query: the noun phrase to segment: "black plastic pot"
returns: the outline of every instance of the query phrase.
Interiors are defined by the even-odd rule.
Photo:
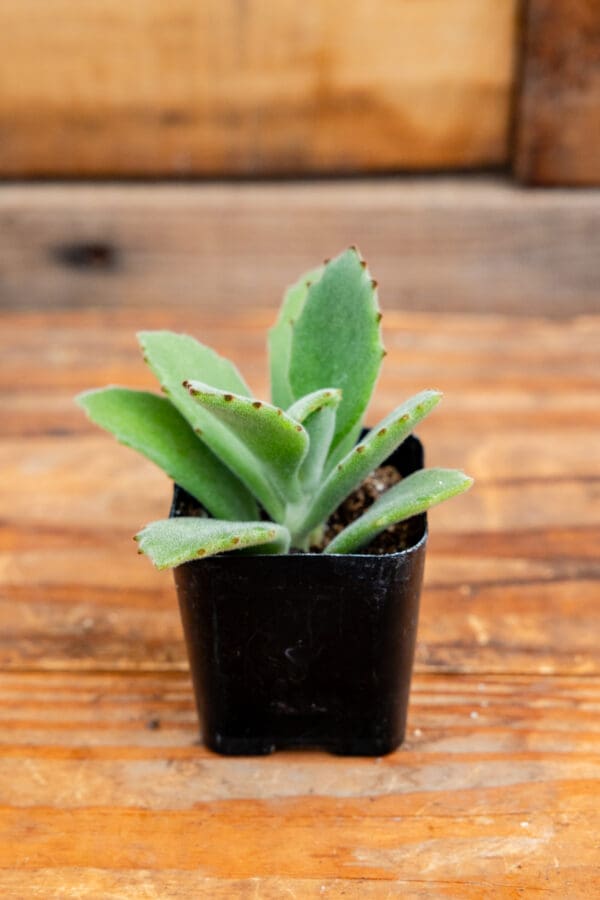
[[[346,755],[382,755],[395,749],[403,741],[417,628],[419,601],[427,536],[426,516],[410,520],[410,547],[400,552],[384,555],[347,555],[293,554],[277,556],[245,556],[231,554],[190,562],[175,569],[175,578],[203,738],[207,746],[221,754],[265,754],[281,748],[319,748]],[[386,461],[406,476],[424,464],[421,443],[412,436]],[[171,515],[186,515],[197,503],[176,485]]]

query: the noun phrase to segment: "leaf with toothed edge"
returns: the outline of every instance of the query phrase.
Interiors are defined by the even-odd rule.
[[[216,392],[211,386],[195,380],[189,380],[185,384],[193,401],[213,415],[236,436],[267,474],[271,482],[286,500],[293,500],[299,497],[298,471],[308,449],[308,436],[304,427],[280,409],[267,403],[231,393]]]
[[[113,386],[80,394],[76,400],[93,422],[111,432],[121,443],[138,451],[166,472],[168,476],[196,498],[214,517],[235,520],[257,519],[258,511],[254,498],[236,477],[197,437],[190,426],[168,399],[148,392]]]
[[[342,392],[334,388],[330,388],[314,392],[298,400],[287,410],[287,414],[292,418],[302,423],[306,429],[309,439],[309,448],[300,470],[300,481],[304,492],[309,493],[315,490],[322,476],[323,470],[335,429],[336,413],[342,397]]]
[[[445,500],[464,492],[471,487],[473,480],[460,471],[436,468],[417,471],[387,490],[366,512],[337,535],[323,551],[327,554],[347,554],[359,551],[387,528],[423,512]]]
[[[307,534],[320,523],[325,522],[335,510],[365,479],[373,471],[393,453],[413,430],[438,403],[442,396],[440,392],[432,390],[426,390],[408,399],[382,420],[340,461],[319,489],[303,522],[299,523],[297,531],[301,535]]]
[[[327,264],[319,281],[310,287],[301,312],[295,322],[292,335],[289,375],[289,382],[295,399],[331,384],[342,390],[343,396],[337,413],[335,430],[330,456],[335,460],[354,445],[360,431],[362,420],[378,376],[384,352],[380,334],[380,313],[377,299],[376,286],[356,248],[350,248]]]
[[[209,448],[243,483],[273,519],[281,520],[284,513],[284,506],[281,498],[270,481],[262,465],[257,465],[255,456],[244,445],[214,414],[194,401],[183,384],[185,380],[196,378],[209,383],[213,389],[249,396],[251,392],[234,365],[191,337],[166,331],[141,332],[138,336],[145,359],[171,401]]]
[[[320,266],[303,274],[300,279],[288,288],[285,294],[276,323],[268,332],[268,343],[272,404],[285,409],[295,400],[289,382],[289,368],[293,326],[296,319],[301,313],[310,286],[321,278],[324,266]]]
[[[288,531],[282,526],[269,522],[233,522],[199,517],[181,517],[151,522],[135,536],[139,552],[149,557],[158,569],[174,567],[193,560],[231,551],[252,547],[260,548],[260,554],[279,554],[288,552],[290,540]]]

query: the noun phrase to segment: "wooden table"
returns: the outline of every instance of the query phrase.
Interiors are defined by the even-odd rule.
[[[166,513],[169,485],[157,470],[88,425],[70,398],[81,389],[110,382],[152,387],[136,349],[134,330],[159,326],[189,331],[238,361],[258,394],[267,391],[263,339],[277,300],[261,296],[260,270],[246,300],[229,311],[199,282],[197,306],[175,299],[161,306],[149,280],[143,304],[138,271],[135,299],[128,303],[128,256],[111,272],[99,272],[91,254],[95,302],[86,304],[85,277],[78,270],[79,303],[66,288],[63,303],[14,303],[15,272],[2,323],[2,425],[1,466],[0,895],[4,898],[197,898],[588,897],[599,896],[600,661],[598,646],[600,511],[600,317],[552,308],[553,317],[493,313],[390,308],[381,284],[387,358],[373,417],[425,385],[443,388],[446,400],[421,429],[430,463],[463,467],[477,479],[472,492],[431,514],[431,536],[407,742],[397,753],[382,759],[340,759],[321,753],[279,753],[269,758],[221,759],[200,746],[171,576],[157,573],[134,552],[130,537],[141,524]],[[58,298],[67,280],[40,250],[38,272]],[[11,226],[25,248],[33,216],[16,210]],[[47,216],[48,246],[54,247],[65,221],[54,212]],[[108,299],[123,295],[119,303],[99,299],[98,278]],[[392,246],[391,232],[369,239]],[[227,267],[227,250],[212,247]]]

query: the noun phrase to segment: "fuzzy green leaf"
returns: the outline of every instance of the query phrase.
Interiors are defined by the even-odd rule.
[[[167,396],[211,450],[246,486],[259,501],[272,518],[279,520],[283,517],[283,504],[262,466],[257,466],[255,457],[248,449],[212,411],[204,408],[193,400],[183,383],[192,378],[207,383],[214,389],[249,396],[250,390],[233,364],[192,338],[166,331],[141,332],[138,336],[146,361],[158,379]]]
[[[157,465],[200,502],[214,516],[225,519],[240,520],[257,519],[258,509],[252,496],[244,486],[197,437],[190,426],[168,399],[146,392],[117,387],[108,387],[103,389],[84,392],[75,399],[93,422],[112,433],[121,443],[138,451]]]
[[[236,366],[230,361],[212,349],[188,335],[164,330],[139,332],[137,336],[146,361],[158,379],[175,377],[178,385],[186,378],[194,378],[210,384],[218,389],[237,392],[243,395],[250,395],[250,390]],[[170,384],[166,383],[162,385],[168,392]]]
[[[267,403],[227,392],[216,391],[210,386],[195,380],[191,380],[185,383],[192,399],[225,425],[254,457],[256,467],[262,467],[271,482],[285,499],[295,499],[299,492],[297,476],[299,467],[308,449],[308,436],[305,428],[278,408]]]
[[[330,388],[312,393],[300,399],[287,410],[288,415],[295,420],[304,424],[309,437],[309,448],[300,469],[300,480],[304,493],[310,493],[315,490],[321,478],[335,429],[336,413],[342,398],[342,392],[334,388]]]
[[[386,491],[365,513],[334,538],[323,552],[330,554],[344,554],[356,552],[369,543],[379,534],[387,528],[399,522],[421,513],[445,500],[464,492],[472,485],[473,480],[460,471],[436,468],[417,471]]]
[[[281,308],[275,325],[268,332],[268,343],[271,385],[271,396],[273,404],[285,409],[292,404],[294,397],[289,382],[289,369],[293,327],[296,319],[301,313],[310,285],[319,280],[325,267],[321,266],[303,274],[299,280],[289,287],[285,293]]]
[[[442,396],[440,392],[432,390],[426,390],[405,401],[369,431],[359,444],[339,462],[322,485],[307,514],[304,522],[299,524],[298,531],[300,535],[305,535],[320,523],[325,522],[340,504],[401,444],[417,425],[437,404]]]
[[[261,554],[286,553],[289,547],[289,534],[285,528],[270,522],[234,522],[194,517],[181,517],[152,522],[135,536],[139,552],[147,555],[158,569],[174,567],[189,561],[225,552],[251,547],[259,547]]]
[[[332,383],[342,390],[343,396],[337,413],[335,434],[332,443],[332,458],[353,446],[359,433],[363,417],[378,376],[384,351],[380,336],[380,316],[375,284],[357,250],[351,248],[326,265],[321,279],[310,287],[301,312],[295,323],[292,334],[289,381],[295,399]]]

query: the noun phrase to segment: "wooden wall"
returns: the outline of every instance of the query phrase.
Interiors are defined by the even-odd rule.
[[[0,9],[0,177],[61,176],[76,177],[224,175],[498,167],[508,162],[518,0],[303,0],[168,0],[3,0]]]
[[[209,314],[278,307],[283,287],[307,268],[357,242],[379,280],[383,308],[407,311],[562,316],[584,314],[596,310],[600,293],[600,259],[591,236],[600,233],[600,205],[597,192],[523,190],[497,177],[454,176],[445,178],[392,179],[255,184],[141,185],[9,185],[0,190],[0,310],[42,311],[87,306],[106,310],[135,309],[142,323],[145,307],[162,305],[167,323],[173,307]]]
[[[600,184],[600,2],[596,0],[529,0],[526,9],[524,37],[523,67],[517,125],[515,161],[516,172],[523,182],[548,185],[564,184],[575,185]]]

